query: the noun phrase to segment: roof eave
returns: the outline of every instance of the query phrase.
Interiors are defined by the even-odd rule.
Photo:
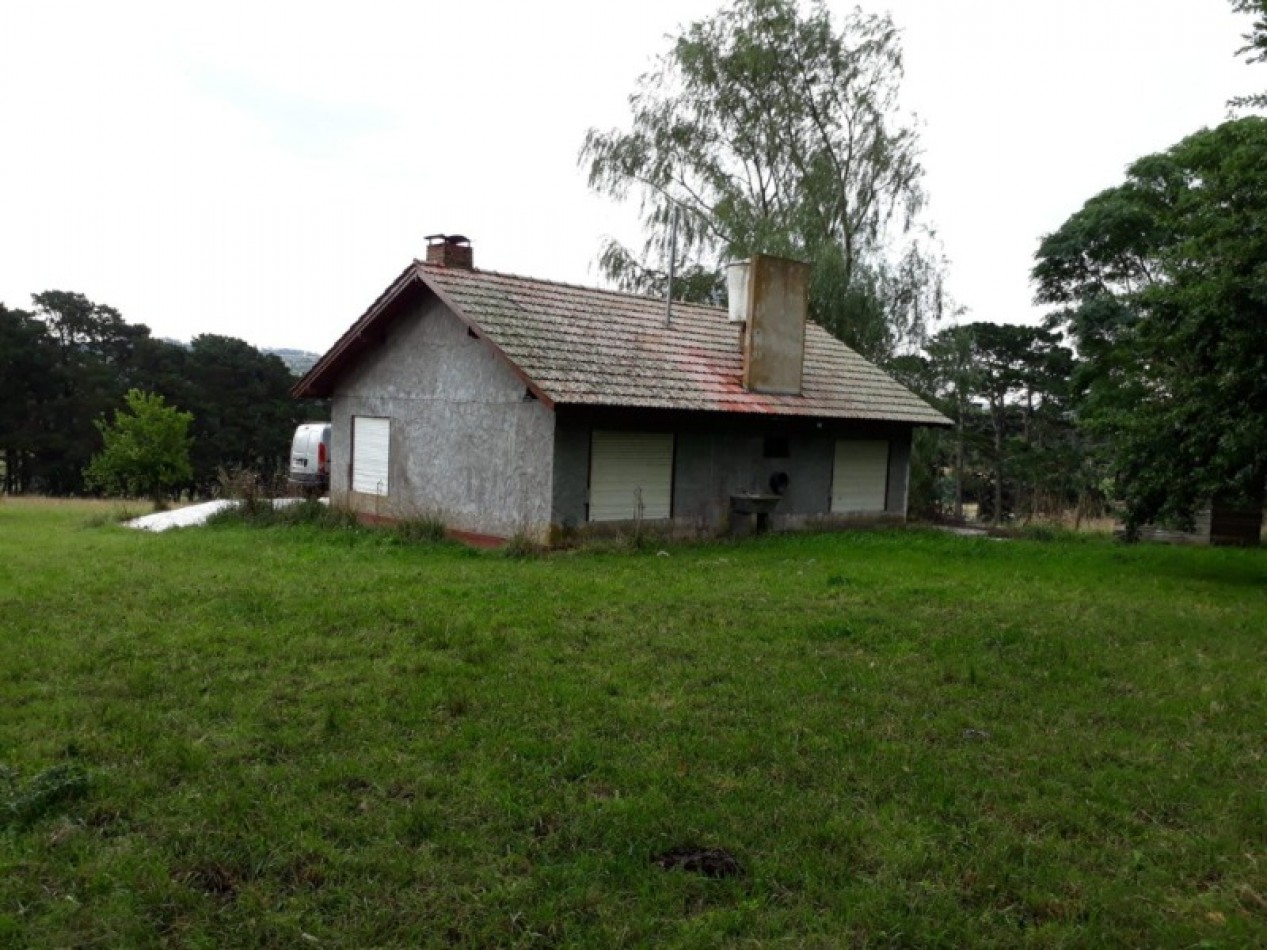
[[[291,389],[292,396],[299,398],[327,398],[332,394],[334,385],[348,363],[355,359],[371,340],[369,331],[378,329],[378,325],[401,295],[417,278],[416,267],[410,264],[374,302],[370,307],[308,371]],[[381,339],[381,332],[376,339]]]
[[[396,301],[414,284],[426,287],[471,331],[503,361],[535,397],[548,408],[554,408],[555,400],[543,389],[489,337],[485,330],[458,305],[436,282],[429,280],[425,270],[416,259],[379,297],[363,315],[291,389],[292,396],[299,398],[329,398],[333,393],[334,385],[348,365],[360,356],[367,345],[382,342],[383,332],[379,325],[388,318]]]

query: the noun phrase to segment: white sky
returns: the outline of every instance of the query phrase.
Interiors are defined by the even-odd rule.
[[[163,336],[185,339],[206,332],[238,336],[256,345],[325,350],[423,248],[429,232],[465,233],[474,241],[476,266],[558,280],[598,284],[594,260],[604,234],[638,243],[635,211],[589,194],[575,157],[587,128],[627,124],[626,96],[677,26],[712,13],[720,0],[447,2],[165,3],[0,0],[0,302],[26,308],[32,292],[77,289]],[[889,9],[905,31],[907,104],[920,118],[932,218],[951,260],[951,291],[976,320],[1034,321],[1028,274],[1037,242],[1095,193],[1118,182],[1127,163],[1224,119],[1227,98],[1267,87],[1267,67],[1247,67],[1233,56],[1248,22],[1218,0],[872,0],[866,10]]]

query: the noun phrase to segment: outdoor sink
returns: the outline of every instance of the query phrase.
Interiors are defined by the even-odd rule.
[[[753,515],[765,515],[771,513],[782,499],[782,495],[762,493],[739,493],[730,496],[731,510],[734,514]]]

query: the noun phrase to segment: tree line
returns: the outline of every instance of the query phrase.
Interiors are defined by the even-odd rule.
[[[1191,528],[1198,512],[1216,500],[1247,508],[1262,508],[1267,480],[1267,146],[1267,117],[1246,115],[1195,132],[1163,152],[1139,158],[1128,167],[1123,182],[1094,196],[1038,245],[1031,275],[1039,303],[1051,307],[1043,327],[973,324],[941,332],[921,355],[906,360],[910,381],[955,420],[954,434],[921,435],[923,479],[914,497],[931,511],[961,513],[964,492],[974,493],[989,518],[1067,510],[1089,513],[1113,499],[1129,533],[1150,522]],[[1252,63],[1267,62],[1267,0],[1231,0],[1234,11],[1254,17],[1239,54]],[[1258,92],[1229,101],[1232,110],[1267,108],[1267,95]],[[954,472],[954,501],[936,483],[939,472]]]
[[[320,409],[299,403],[288,394],[295,379],[283,361],[235,338],[211,334],[198,335],[187,345],[154,337],[147,326],[127,323],[117,310],[74,292],[52,291],[33,295],[31,310],[13,309],[0,304],[0,457],[3,492],[75,495],[95,490],[85,479],[90,461],[103,448],[101,422],[123,406],[129,390],[158,395],[169,405],[190,411],[190,470],[176,491],[202,497],[214,493],[220,469],[244,468],[268,475],[282,470],[287,461],[291,432],[304,417]]]
[[[578,157],[594,190],[615,199],[638,198],[646,237],[639,250],[609,240],[599,259],[604,274],[624,289],[722,303],[724,263],[762,251],[811,261],[810,314],[820,324],[935,403],[953,422],[952,430],[918,432],[912,469],[912,508],[916,513],[960,516],[971,503],[990,521],[1063,512],[1095,513],[1115,499],[1131,529],[1154,519],[1189,525],[1196,511],[1216,495],[1261,502],[1267,458],[1267,119],[1248,115],[1193,134],[1169,150],[1133,162],[1122,184],[1095,196],[1038,246],[1033,273],[1038,302],[1051,308],[1041,327],[977,322],[933,330],[960,309],[942,292],[944,264],[932,228],[921,218],[926,196],[916,125],[898,109],[903,60],[899,32],[889,17],[855,10],[837,21],[822,0],[734,0],[717,13],[684,28],[631,94],[629,127],[588,132]],[[132,390],[160,394],[170,405],[193,410],[190,493],[209,492],[222,465],[274,470],[285,462],[289,434],[304,412],[287,394],[292,380],[284,364],[238,340],[203,334],[187,347],[162,340],[77,293],[36,294],[32,312],[0,308],[0,446],[5,491],[82,492],[85,468],[102,442],[97,423]],[[1253,18],[1239,53],[1252,63],[1267,61],[1267,0],[1229,0],[1234,10]],[[1229,102],[1233,109],[1267,108],[1267,96],[1255,93]]]
[[[629,97],[630,123],[623,128],[589,130],[578,156],[593,191],[618,200],[637,199],[646,238],[639,249],[608,240],[599,257],[601,271],[623,288],[711,303],[724,301],[724,264],[760,252],[808,260],[811,265],[810,317],[937,405],[953,422],[953,430],[917,432],[912,470],[912,509],[919,514],[961,516],[970,503],[991,521],[1070,511],[1092,515],[1114,500],[1129,530],[1156,519],[1186,526],[1215,496],[1261,505],[1267,453],[1267,120],[1251,115],[1197,132],[1167,151],[1133,162],[1123,184],[1095,197],[1039,245],[1032,274],[1037,302],[1051,308],[1042,326],[973,322],[932,331],[962,310],[943,293],[944,260],[922,212],[925,196],[916,126],[897,106],[903,67],[900,34],[889,17],[856,10],[837,20],[822,0],[733,0],[720,11],[681,30]],[[1235,12],[1253,17],[1239,54],[1252,64],[1267,61],[1267,0],[1229,0]],[[1232,110],[1267,108],[1261,92],[1231,100]]]
[[[1054,517],[1074,511],[1079,519],[1105,513],[1109,483],[1096,448],[1078,422],[1072,378],[1078,359],[1059,333],[1037,326],[976,322],[949,327],[933,335],[922,352],[895,358],[887,366],[896,377],[942,411],[954,425],[948,430],[918,430],[914,440],[909,503],[913,516],[962,519],[971,507],[981,519],[993,522]]]

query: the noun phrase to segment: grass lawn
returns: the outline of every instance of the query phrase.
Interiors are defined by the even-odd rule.
[[[386,531],[223,525],[151,535],[104,524],[85,506],[0,501],[0,764],[0,946],[734,945],[1267,945],[1267,552],[1119,546],[1106,541],[989,541],[913,531],[785,537],[639,553],[568,553],[519,559],[442,544],[407,544]],[[651,857],[679,847],[727,849],[744,873],[718,878],[658,866]]]

